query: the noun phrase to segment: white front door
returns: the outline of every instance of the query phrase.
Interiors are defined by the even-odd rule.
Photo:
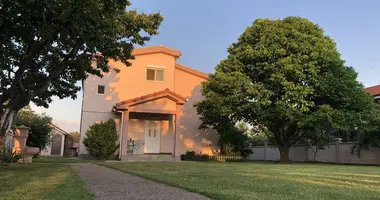
[[[159,121],[154,121],[146,120],[145,123],[145,144],[144,153],[159,153],[160,151],[160,138],[161,126],[161,122]]]

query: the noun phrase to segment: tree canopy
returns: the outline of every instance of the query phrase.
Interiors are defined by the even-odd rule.
[[[196,105],[204,126],[216,127],[223,123],[222,118],[234,122],[241,120],[249,123],[255,127],[259,127],[261,131],[265,133],[270,142],[279,148],[282,161],[289,161],[289,149],[296,144],[314,137],[322,132],[331,135],[357,127],[363,122],[362,118],[373,108],[373,98],[363,90],[363,85],[356,80],[357,74],[352,67],[346,66],[337,50],[335,42],[329,37],[325,35],[323,29],[306,19],[298,17],[289,17],[282,19],[273,20],[265,19],[257,19],[228,49],[229,56],[216,67],[216,72],[210,75],[210,80],[203,84],[202,92],[206,98]]]
[[[76,131],[68,133],[75,139],[79,141],[80,139],[80,132],[79,131]]]
[[[27,146],[32,147],[37,147],[41,150],[46,148],[47,145],[49,145],[51,137],[52,129],[53,129],[51,125],[52,123],[52,118],[49,116],[45,114],[38,114],[33,111],[29,106],[28,106],[19,111],[19,112],[15,118],[13,125],[18,126],[24,125],[30,128],[28,137],[26,143]]]
[[[109,72],[108,60],[112,59],[117,60],[129,65],[128,59],[133,59],[131,53],[135,45],[144,45],[152,35],[158,34],[158,28],[163,19],[161,15],[157,13],[149,14],[139,13],[135,10],[128,9],[131,3],[127,0],[85,0],[81,1],[69,0],[52,0],[46,1],[24,0],[1,0],[0,5],[0,62],[0,137],[7,134],[14,117],[20,109],[32,102],[39,106],[48,107],[54,95],[60,98],[75,97],[80,88],[75,83],[84,79],[90,74],[101,76],[102,72]],[[91,65],[96,62],[96,67]]]

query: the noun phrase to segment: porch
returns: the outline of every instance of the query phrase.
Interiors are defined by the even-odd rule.
[[[184,98],[167,89],[162,91],[129,100],[116,104],[114,111],[122,114],[120,137],[120,150],[119,159],[125,161],[173,161],[180,156],[179,148],[175,147],[179,145],[180,139],[179,129],[182,112],[182,105],[187,101]]]

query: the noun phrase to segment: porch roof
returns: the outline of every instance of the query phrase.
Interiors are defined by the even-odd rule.
[[[149,94],[134,98],[130,99],[117,103],[114,107],[115,109],[119,109],[122,107],[128,109],[128,107],[134,106],[140,104],[146,103],[147,102],[152,101],[163,98],[167,98],[175,102],[176,104],[183,105],[187,100],[186,98],[166,88],[165,90],[160,91]]]

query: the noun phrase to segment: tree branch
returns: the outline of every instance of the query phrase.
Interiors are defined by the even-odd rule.
[[[72,49],[69,54],[67,54],[63,60],[58,64],[58,69],[54,72],[50,73],[43,87],[42,87],[38,90],[30,94],[30,98],[32,98],[46,91],[50,85],[53,80],[58,78],[59,76],[63,71],[66,65],[66,64],[70,64],[65,62],[70,58],[73,56],[78,52],[80,45],[76,45],[75,48]]]

